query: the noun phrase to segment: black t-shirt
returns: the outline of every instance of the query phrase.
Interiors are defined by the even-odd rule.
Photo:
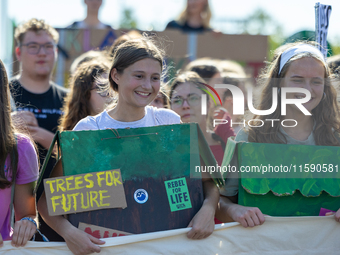
[[[40,94],[31,93],[21,86],[20,82],[16,78],[10,82],[11,93],[16,105],[17,111],[29,111],[33,113],[37,119],[39,126],[45,129],[54,133],[57,131],[58,121],[62,113],[61,109],[63,105],[64,99],[67,93],[67,89],[57,85],[51,81],[51,87],[47,92]]]
[[[31,93],[21,86],[20,82],[16,79],[12,79],[10,83],[11,94],[15,102],[16,107],[18,111],[29,111],[33,113],[37,119],[39,126],[53,133],[57,132],[58,122],[59,119],[62,114],[62,108],[65,97],[68,91],[63,87],[59,86],[51,81],[51,87],[47,92],[40,94]],[[44,148],[38,143],[39,156],[40,166],[41,167],[43,163],[47,153],[47,149]],[[47,166],[45,172],[47,175],[46,177],[47,179],[55,163],[55,159],[51,157]],[[40,193],[39,190],[37,196],[40,197]]]
[[[166,29],[179,29],[183,31],[184,32],[198,32],[211,31],[211,28],[206,28],[203,26],[197,27],[193,27],[189,26],[187,22],[186,22],[182,25],[180,25],[177,21],[173,20],[174,21],[171,21],[167,24]]]
[[[47,92],[40,94],[31,93],[21,86],[20,82],[16,79],[11,79],[10,85],[11,93],[16,105],[17,111],[21,111],[25,110],[33,113],[37,119],[39,126],[54,133],[57,131],[58,121],[62,113],[61,108],[62,110],[63,102],[68,90],[52,82],[50,88]],[[62,237],[60,236],[47,225],[40,216],[39,214],[40,230],[51,241],[64,241]],[[56,158],[51,156],[44,172],[43,179],[48,178],[56,162]],[[42,166],[48,150],[43,147],[38,143],[40,167]],[[44,190],[43,185],[40,185],[37,190],[36,199],[38,201]],[[41,236],[36,236],[36,241],[43,241]]]

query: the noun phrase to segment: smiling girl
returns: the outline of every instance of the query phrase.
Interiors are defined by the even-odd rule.
[[[163,57],[161,52],[152,42],[145,39],[129,40],[118,47],[114,56],[109,78],[109,83],[106,88],[106,90],[112,89],[119,94],[118,101],[115,107],[100,114],[94,117],[89,117],[84,119],[77,124],[74,130],[89,130],[113,128],[132,128],[174,124],[180,123],[180,117],[172,111],[165,109],[158,109],[147,105],[150,104],[157,95],[160,89],[160,84],[163,68]]]
[[[277,109],[271,115],[255,115],[250,118],[259,120],[272,119],[286,120],[293,119],[297,121],[297,125],[293,127],[287,127],[277,124],[272,127],[272,123],[265,123],[261,128],[254,125],[261,125],[260,120],[253,123],[254,127],[239,132],[235,140],[240,141],[263,143],[289,144],[312,145],[340,146],[339,139],[340,122],[339,115],[339,107],[336,100],[336,91],[331,82],[331,74],[322,54],[318,49],[309,44],[295,43],[286,46],[284,51],[279,53],[277,58],[271,63],[262,75],[263,87],[260,102],[256,109],[265,110],[270,108],[272,104],[272,89],[277,87],[279,91],[284,87],[307,89],[311,95],[311,99],[302,105],[313,115],[306,115],[294,105],[287,105],[287,114],[282,116],[279,92],[279,100]],[[265,220],[262,212],[257,207],[247,207],[232,203],[237,201],[238,187],[238,178],[230,178],[226,180],[226,186],[221,190],[220,209],[217,214],[218,218],[223,221],[227,221],[231,220],[239,222],[245,227],[251,227],[262,224]],[[298,99],[305,97],[305,95],[300,93],[289,93],[286,97]],[[340,210],[336,213],[335,217],[338,221],[340,217]]]
[[[147,38],[140,38],[142,39],[131,40],[124,43],[117,48],[114,55],[112,66],[110,72],[108,89],[112,89],[118,93],[118,101],[115,107],[105,111],[95,116],[89,116],[82,120],[75,126],[74,130],[90,130],[147,127],[180,123],[180,117],[172,111],[167,109],[158,109],[149,105],[157,95],[160,89],[160,82],[163,71],[163,56],[160,50]],[[87,254],[93,252],[100,252],[100,247],[94,244],[104,244],[104,242],[79,230],[61,216],[50,217],[48,214],[45,194],[43,194],[38,204],[39,211],[47,223],[59,234],[64,238],[70,250],[76,254]],[[210,235],[214,229],[214,216],[218,201],[219,196],[217,188],[210,178],[204,178],[203,183],[205,198],[204,203],[200,210],[191,221],[189,225],[192,229],[188,232],[187,237],[195,239],[201,239]],[[51,177],[59,176],[63,175],[60,160]]]

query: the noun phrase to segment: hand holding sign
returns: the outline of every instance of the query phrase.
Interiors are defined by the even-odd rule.
[[[215,210],[213,207],[207,205],[203,205],[199,211],[194,217],[189,224],[188,227],[192,227],[192,229],[187,233],[187,237],[191,239],[203,239],[207,237],[213,233],[215,224],[214,220]]]
[[[72,252],[74,254],[78,255],[83,254],[100,253],[101,249],[98,245],[102,245],[105,244],[105,241],[100,240],[76,228],[72,226],[68,232],[64,237],[66,243],[68,247]]]

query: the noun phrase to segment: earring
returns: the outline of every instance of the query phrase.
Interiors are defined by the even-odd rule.
[[[326,99],[326,93],[324,91],[322,100]]]

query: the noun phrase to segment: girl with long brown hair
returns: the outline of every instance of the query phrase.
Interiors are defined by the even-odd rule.
[[[11,118],[10,96],[8,80],[4,64],[0,61],[0,130],[0,199],[1,203],[0,218],[0,246],[3,246],[3,240],[12,240],[12,246],[23,246],[30,240],[37,230],[37,224],[35,198],[33,194],[33,190],[38,176],[38,163],[36,151],[34,145],[28,137],[19,133],[13,126]],[[10,226],[13,224],[14,217],[12,207],[14,207],[15,220],[14,229]]]
[[[149,127],[162,125],[179,124],[181,119],[177,114],[168,109],[158,109],[149,105],[159,93],[162,75],[165,68],[163,54],[161,50],[148,38],[139,38],[141,39],[130,40],[118,46],[114,54],[109,77],[109,83],[106,90],[111,89],[118,93],[118,100],[116,105],[112,108],[108,108],[101,113],[95,116],[89,116],[79,122],[73,130],[101,130],[109,128],[128,128]],[[100,247],[95,244],[103,244],[104,242],[76,228],[62,216],[49,216],[47,208],[45,193],[43,194],[38,203],[39,211],[47,223],[59,234],[64,238],[70,250],[77,254],[87,254],[93,252],[100,252]],[[219,195],[217,188],[211,178],[203,178],[203,186],[205,195],[205,199],[201,208],[191,221],[188,226],[193,228],[187,234],[188,238],[197,239],[201,239],[210,235],[214,229],[214,217]],[[52,173],[52,177],[64,175],[60,160]]]
[[[102,112],[105,108],[113,99],[113,95],[107,91],[102,91],[102,86],[100,77],[107,79],[110,67],[108,62],[104,59],[98,59],[83,63],[79,66],[70,81],[70,91],[65,100],[63,110],[64,114],[60,120],[59,131],[72,130],[80,120],[88,116],[93,116]]]
[[[321,52],[312,45],[303,43],[295,43],[284,46],[281,51],[277,53],[277,56],[262,74],[260,81],[263,87],[258,106],[254,109],[263,110],[267,110],[271,108],[273,103],[273,93],[277,92],[277,107],[275,111],[268,115],[259,115],[255,114],[249,119],[252,119],[250,128],[240,130],[235,140],[240,141],[260,143],[292,144],[309,145],[340,146],[339,137],[340,128],[339,107],[336,100],[336,90],[332,83],[332,76],[323,56]],[[251,227],[262,224],[265,221],[263,213],[256,207],[247,207],[235,204],[238,192],[238,178],[227,178],[225,187],[221,191],[220,208],[217,213],[217,217],[224,222],[232,220],[240,222],[245,227]],[[286,115],[281,108],[281,95],[280,91],[286,88],[303,88],[309,91],[311,98],[301,105],[312,115],[305,114],[295,104],[286,104]],[[306,95],[303,93],[294,92],[286,94],[287,99],[303,99]],[[340,218],[340,209],[334,216],[338,222]],[[274,122],[270,121],[265,121],[265,119],[278,120]],[[281,125],[283,120],[288,125]]]

